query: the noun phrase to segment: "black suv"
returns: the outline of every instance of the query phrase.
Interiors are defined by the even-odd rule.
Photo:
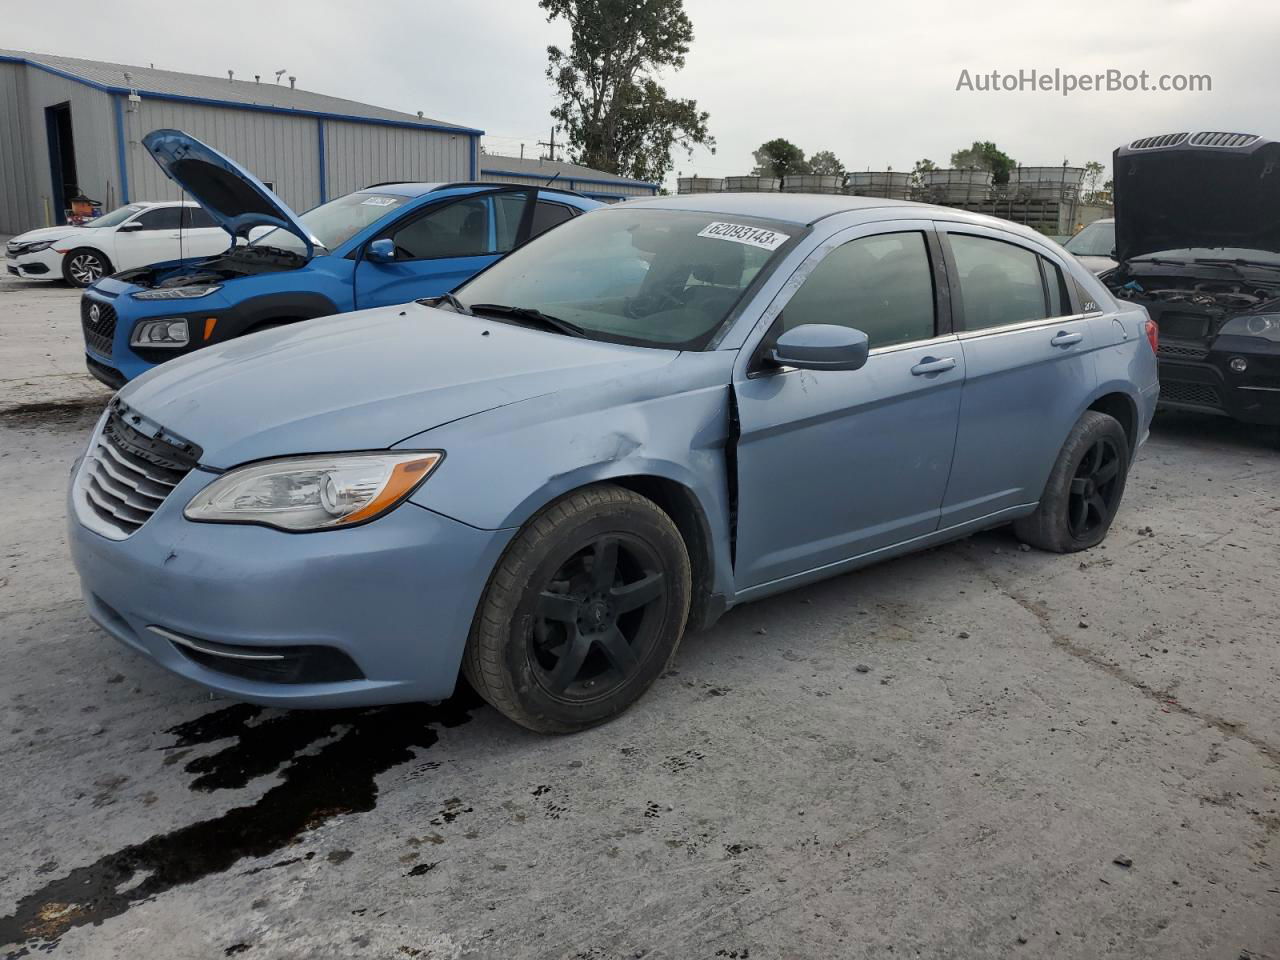
[[[1251,134],[1202,132],[1168,134],[1136,140],[1114,151],[1117,268],[1100,275],[1116,297],[1144,304],[1159,329],[1160,405],[1220,414],[1253,423],[1280,424],[1280,144]]]

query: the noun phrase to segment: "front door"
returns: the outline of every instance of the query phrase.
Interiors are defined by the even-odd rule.
[[[382,235],[393,239],[396,259],[391,262],[376,262],[363,257],[356,270],[355,293],[357,309],[396,304],[447,293],[515,247],[530,194],[520,191],[469,196],[453,199],[397,222]]]
[[[1073,295],[1060,267],[1049,255],[1002,231],[959,224],[939,224],[952,278],[954,318],[967,369],[952,475],[943,510],[943,526],[965,523],[1038,501],[1054,462],[1078,416],[1081,399],[1093,391],[1097,377],[1091,351],[1098,346],[1092,324],[1073,307]]]
[[[738,495],[735,576],[738,591],[753,589],[929,534],[937,528],[952,458],[965,366],[940,289],[940,253],[931,222],[895,220],[892,232],[881,232],[883,225],[856,227],[836,236],[806,260],[786,289],[793,292],[764,341],[766,345],[787,328],[813,323],[846,325],[866,332],[872,352],[862,370],[820,372],[772,368],[756,361],[734,378],[741,437],[737,445]]]
[[[113,264],[116,272],[179,258],[179,229],[182,208],[177,205],[146,209],[116,231]]]

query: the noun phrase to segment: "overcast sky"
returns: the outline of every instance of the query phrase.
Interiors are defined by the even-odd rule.
[[[1033,1],[959,4],[946,0],[876,3],[841,0],[685,0],[697,34],[685,70],[664,80],[672,93],[695,98],[708,113],[718,153],[676,154],[677,171],[722,177],[750,171],[752,150],[766,139],[785,136],[807,152],[832,149],[850,169],[908,169],[923,156],[945,165],[952,151],[977,139],[991,139],[1024,165],[1108,161],[1112,148],[1138,136],[1189,129],[1229,130],[1280,136],[1280,119],[1276,119],[1275,38],[1280,35],[1280,4],[1255,0],[1115,0],[1104,5]],[[564,27],[547,23],[534,0],[389,0],[361,5],[321,2],[224,0],[196,5],[148,0],[63,0],[21,4],[21,14],[5,17],[3,46],[216,75],[233,68],[238,79],[286,68],[304,88],[483,128],[490,150],[511,153],[549,134],[552,95],[544,76],[546,45],[568,40]],[[1034,69],[1090,74],[1107,70],[1212,76],[1212,92],[957,93],[959,75]]]

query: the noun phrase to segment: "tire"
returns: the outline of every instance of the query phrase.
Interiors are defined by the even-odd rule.
[[[1013,522],[1014,534],[1023,542],[1043,550],[1059,553],[1075,552],[1096,546],[1105,538],[1122,499],[1129,467],[1129,442],[1123,427],[1111,416],[1091,410],[1084,413],[1073,428],[1054,465],[1036,512]]]
[[[75,248],[63,257],[62,270],[63,279],[71,286],[82,288],[87,287],[97,280],[114,272],[113,268],[108,258],[99,251],[89,248]]]
[[[496,565],[479,605],[464,656],[462,672],[485,701],[519,725],[540,733],[571,733],[611,720],[636,701],[665,669],[673,657],[686,626],[691,594],[690,563],[684,541],[672,520],[651,500],[615,485],[599,485],[570,493],[544,508],[525,525]]]

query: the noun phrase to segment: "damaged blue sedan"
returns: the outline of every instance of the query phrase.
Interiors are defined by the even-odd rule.
[[[462,673],[486,700],[517,723],[541,732],[572,732],[607,720],[636,701],[670,662],[686,627],[706,626],[732,606],[1005,523],[1032,546],[1063,553],[1098,545],[1112,523],[1158,396],[1154,328],[1142,307],[1120,302],[1061,249],[1022,227],[953,209],[856,197],[724,194],[647,199],[589,212],[521,248],[444,297],[272,330],[201,350],[146,373],[119,392],[95,428],[69,490],[70,542],[91,617],[109,633],[169,670],[227,696],[274,706],[315,708],[448,698]]]

